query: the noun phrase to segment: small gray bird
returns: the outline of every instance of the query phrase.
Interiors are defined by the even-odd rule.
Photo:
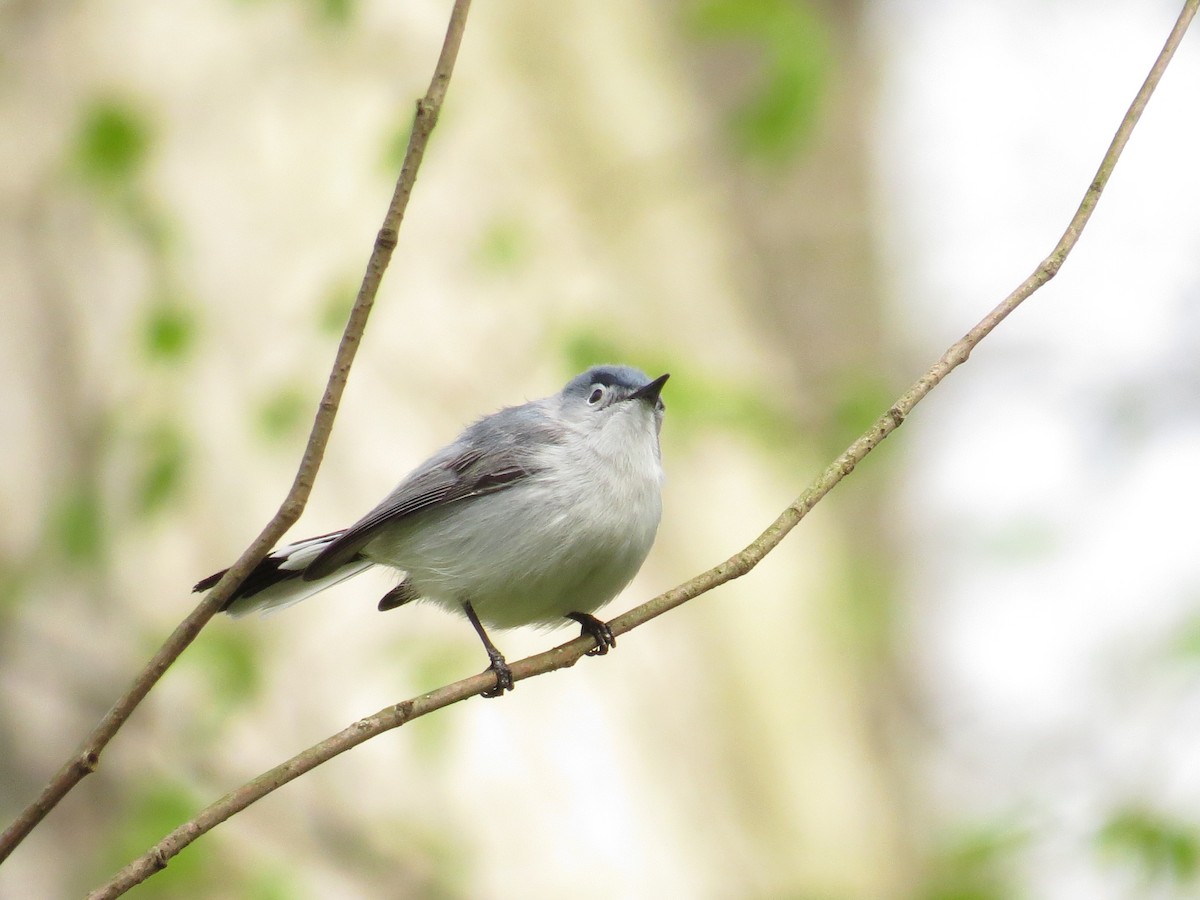
[[[497,682],[484,696],[498,696],[513,686],[511,670],[483,627],[556,626],[564,617],[578,622],[598,645],[590,653],[601,656],[616,644],[608,625],[591,615],[625,587],[641,567],[653,543],[661,516],[662,471],[659,436],[665,410],[659,395],[669,375],[651,379],[633,367],[604,364],[574,377],[558,394],[501,410],[477,421],[403,480],[378,506],[348,529],[278,547],[251,572],[223,609],[234,616],[293,604],[378,564],[403,571],[404,579],[378,602],[382,611],[422,598],[466,615],[484,644]],[[225,571],[198,582],[195,591],[209,590]]]

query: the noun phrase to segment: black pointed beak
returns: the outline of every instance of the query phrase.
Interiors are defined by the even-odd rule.
[[[657,378],[630,394],[627,400],[643,400],[653,403],[657,402],[662,389],[669,377],[669,374],[664,374]]]

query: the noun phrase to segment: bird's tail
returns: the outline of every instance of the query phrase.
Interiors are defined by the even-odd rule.
[[[355,556],[323,578],[307,581],[301,577],[309,563],[345,532],[339,531],[279,547],[266,557],[246,578],[221,610],[235,617],[254,611],[265,611],[281,608],[303,600],[359,573],[374,564],[360,556]],[[207,591],[217,583],[227,570],[223,570],[204,579],[195,585],[194,591]]]

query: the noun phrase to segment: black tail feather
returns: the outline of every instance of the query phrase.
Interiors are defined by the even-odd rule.
[[[226,601],[220,611],[224,612],[236,601],[244,597],[252,596],[267,588],[286,581],[302,578],[303,570],[286,570],[281,568],[287,557],[268,556],[252,571]],[[205,591],[213,587],[229,569],[225,569],[207,577],[195,585],[193,592]]]
[[[220,611],[226,611],[236,601],[242,598],[252,596],[268,588],[287,581],[301,578],[305,572],[304,568],[288,569],[283,568],[295,553],[340,536],[343,532],[338,531],[304,540],[279,548],[263,559],[247,576],[222,607]],[[226,573],[229,569],[223,569],[199,581],[193,588],[193,592],[201,592],[211,589]],[[354,559],[362,559],[361,554]]]

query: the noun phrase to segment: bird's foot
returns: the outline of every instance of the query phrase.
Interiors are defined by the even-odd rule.
[[[605,655],[612,648],[616,647],[616,639],[609,625],[605,622],[587,613],[574,612],[568,613],[566,617],[575,621],[581,625],[581,636],[591,636],[595,641],[597,646],[587,651],[586,655],[593,656]]]
[[[496,686],[481,693],[484,698],[494,698],[502,696],[506,691],[511,691],[514,686],[514,682],[511,670],[502,654],[497,651],[489,651],[490,664],[486,670],[494,673],[496,677]]]

